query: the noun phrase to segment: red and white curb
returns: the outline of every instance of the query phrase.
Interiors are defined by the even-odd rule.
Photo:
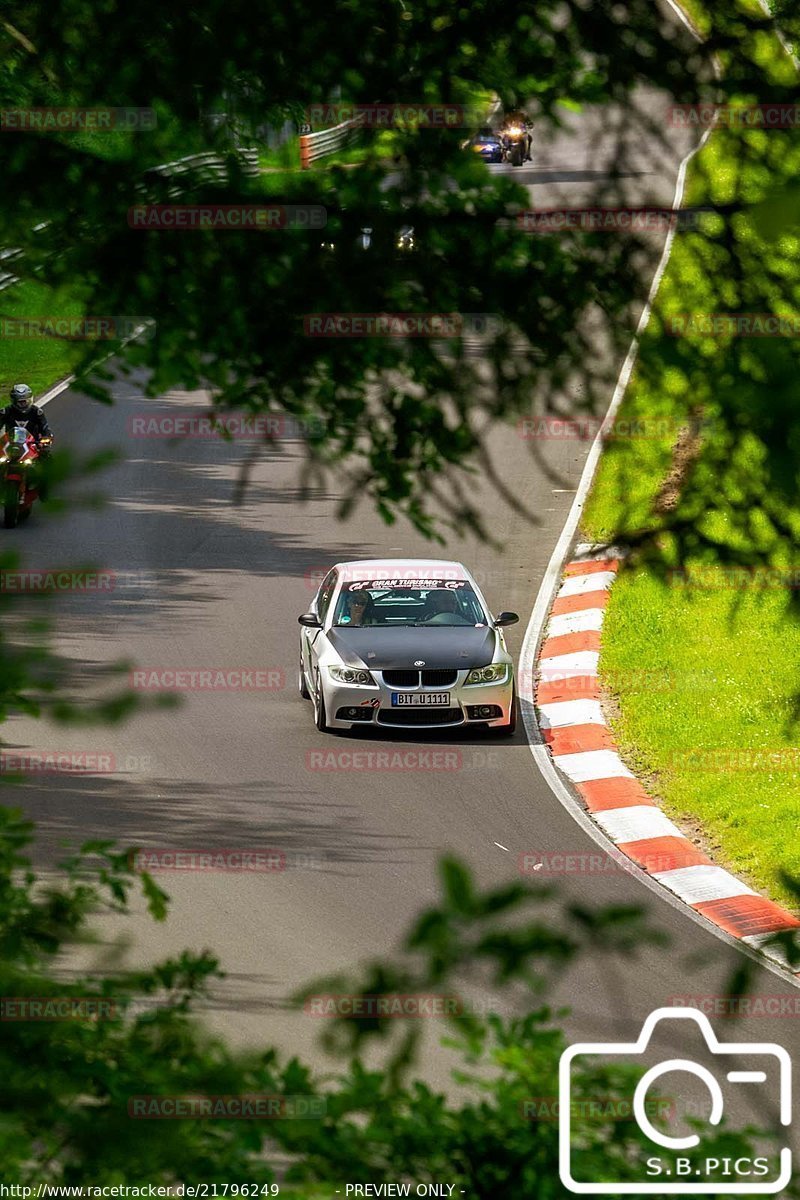
[[[731,936],[758,950],[776,932],[800,927],[800,919],[759,894],[713,862],[670,821],[622,761],[602,709],[598,668],[602,624],[610,590],[620,565],[620,557],[613,549],[587,547],[565,566],[539,653],[535,695],[539,728],[556,767],[570,780],[590,815],[622,855],[626,856],[693,910]],[[784,966],[786,957],[772,946],[763,952]]]

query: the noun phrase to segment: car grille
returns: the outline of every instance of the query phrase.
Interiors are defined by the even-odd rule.
[[[450,687],[456,683],[457,675],[457,671],[450,669],[428,669],[421,672],[423,687]]]
[[[412,709],[393,710],[385,709],[378,712],[378,722],[381,724],[399,726],[430,726],[463,723],[463,715],[460,708],[429,708],[421,707]]]
[[[457,670],[449,669],[430,669],[421,671],[411,670],[383,670],[383,682],[391,687],[410,688],[419,688],[421,675],[421,686],[441,688],[453,686],[457,679]]]
[[[419,671],[413,670],[388,670],[383,672],[383,680],[387,685],[395,687],[414,688],[419,687]]]

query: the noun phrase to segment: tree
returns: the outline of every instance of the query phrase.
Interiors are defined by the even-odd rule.
[[[4,132],[3,244],[24,248],[23,273],[55,287],[74,283],[89,313],[143,314],[155,322],[155,336],[125,350],[128,365],[148,367],[150,393],[209,383],[221,410],[286,411],[319,423],[325,435],[309,447],[312,468],[327,462],[353,471],[353,491],[370,494],[388,520],[401,511],[430,533],[440,511],[477,524],[463,470],[480,461],[485,422],[521,412],[534,392],[552,406],[565,382],[579,380],[587,412],[607,397],[608,363],[597,365],[581,317],[600,308],[618,348],[628,340],[627,312],[643,285],[635,242],[588,234],[569,239],[526,238],[504,221],[529,202],[517,186],[487,173],[459,150],[463,132],[400,131],[392,165],[375,155],[358,168],[306,176],[248,181],[230,153],[227,184],[190,186],[186,202],[311,201],[324,205],[338,248],[333,259],[302,232],[179,236],[130,230],[127,209],[149,196],[144,172],[155,163],[225,144],[197,118],[233,91],[254,122],[327,100],[336,85],[354,102],[470,103],[494,90],[506,106],[535,99],[540,129],[558,122],[560,104],[620,103],[631,125],[664,136],[632,101],[637,82],[656,84],[687,103],[706,87],[710,53],[726,59],[721,96],[763,96],[765,85],[794,96],[792,81],[765,83],[756,52],[770,21],[719,4],[709,42],[700,50],[644,0],[604,8],[545,0],[533,16],[525,4],[339,5],[293,13],[209,1],[171,14],[149,1],[138,6],[17,3],[3,25],[0,104],[153,106],[159,118],[155,132],[105,138]],[[328,1116],[320,1122],[276,1121],[269,1133],[293,1161],[298,1190],[356,1167],[374,1178],[445,1170],[477,1195],[557,1194],[554,1126],[519,1122],[519,1103],[553,1085],[562,1035],[546,1007],[511,1019],[456,1017],[452,1031],[481,1079],[478,1099],[457,1107],[409,1079],[414,1037],[390,1045],[385,1071],[367,1070],[360,1050],[391,1032],[384,1020],[332,1024],[331,1037],[351,1061],[341,1080],[324,1086],[299,1062],[281,1063],[273,1052],[236,1056],[192,1024],[191,1004],[215,969],[212,957],[191,955],[125,979],[57,980],[53,957],[80,935],[101,899],[123,908],[132,882],[126,860],[108,845],[89,846],[101,874],[76,861],[56,887],[38,886],[22,856],[30,831],[16,814],[0,813],[0,969],[5,997],[92,996],[120,1004],[119,1017],[60,1023],[2,1022],[0,1149],[5,1173],[17,1179],[123,1183],[146,1168],[148,1179],[271,1180],[260,1123],[131,1122],[127,1105],[132,1095],[250,1092],[324,1096]],[[600,937],[624,953],[645,933],[635,912],[565,912],[559,930],[540,920],[505,924],[540,901],[525,888],[478,896],[462,868],[446,864],[442,906],[422,916],[408,940],[419,966],[376,963],[364,979],[338,981],[356,993],[449,986],[459,970],[479,964],[496,984],[540,984],[544,972]],[[731,437],[715,450],[723,485],[702,465],[672,516],[626,530],[632,540],[651,547],[667,531],[715,543],[700,517],[721,495],[741,529],[763,510],[734,451],[743,431],[769,452],[776,536],[787,538],[779,504],[791,489],[793,348],[781,347],[775,363],[782,386],[776,411],[768,411],[754,385],[743,398],[726,379],[715,414]],[[479,366],[456,340],[443,352],[425,340],[314,342],[299,335],[304,313],[381,312],[491,312],[503,325]],[[719,270],[746,267],[747,303],[766,273],[772,305],[784,295],[785,261],[765,260],[762,244],[737,241],[733,220],[749,199],[746,188],[711,200],[727,220],[699,232],[688,251]],[[3,643],[4,713],[59,692],[49,659],[35,665]],[[355,247],[357,230],[369,223],[377,246],[391,246],[398,224],[414,223],[422,252],[401,261],[384,249],[379,269]],[[757,203],[791,206],[791,188],[772,194],[774,154],[752,139],[742,180],[761,182]],[[706,348],[686,345],[679,362],[688,412],[692,387],[707,378]],[[630,1079],[603,1075],[584,1078],[585,1094],[619,1095]],[[614,1164],[626,1174],[640,1139],[624,1124]],[[734,348],[730,363],[756,384],[762,369]],[[157,917],[165,899],[145,875],[141,881]],[[153,1011],[126,1014],[126,1001],[155,998]],[[613,205],[620,181],[612,178],[597,199]],[[82,382],[102,396],[103,368]],[[726,1133],[728,1154],[744,1144]]]
[[[376,961],[360,975],[315,983],[297,1002],[323,990],[363,997],[424,994],[454,999],[470,977],[492,985],[513,1015],[478,1015],[457,1005],[446,1020],[451,1042],[462,1054],[461,1082],[469,1083],[473,1098],[462,1102],[437,1093],[413,1078],[421,1024],[377,1016],[329,1021],[327,1044],[344,1065],[337,1078],[319,1079],[297,1059],[283,1062],[272,1048],[237,1054],[204,1033],[192,1009],[218,968],[212,955],[187,953],[144,972],[59,979],[58,954],[91,937],[91,916],[105,906],[124,913],[133,886],[140,881],[155,919],[166,915],[166,898],[146,873],[134,874],[131,858],[107,844],[90,843],[47,885],[36,878],[25,855],[32,828],[16,812],[0,807],[0,988],[4,1009],[0,1032],[0,1150],[3,1183],[91,1185],[246,1182],[268,1190],[276,1178],[271,1162],[279,1152],[289,1165],[280,1184],[281,1196],[315,1196],[323,1185],[348,1181],[446,1180],[476,1195],[560,1196],[556,1107],[558,1057],[566,1043],[546,996],[554,975],[587,947],[602,942],[607,954],[628,956],[657,935],[634,906],[593,913],[565,903],[554,923],[550,890],[517,884],[480,893],[462,864],[446,859],[441,866],[442,898],[408,933],[403,963]],[[599,1100],[613,1113],[614,1144],[597,1146],[597,1121],[576,1104],[576,1145],[585,1141],[583,1167],[633,1180],[646,1141],[627,1113],[636,1071],[600,1066],[579,1071],[575,1084],[578,1100]],[[280,1119],[157,1119],[169,1103],[193,1104],[258,1096]],[[702,1149],[719,1157],[748,1153],[748,1139],[723,1127]],[[32,1004],[60,1006],[66,1000],[86,1017],[34,1020]],[[364,1051],[377,1042],[385,1047],[383,1066],[366,1068]],[[315,1117],[294,1116],[299,1098]],[[748,980],[731,980],[739,995]]]
[[[572,374],[584,384],[583,404],[594,408],[607,393],[609,364],[600,365],[584,320],[599,309],[606,314],[615,344],[624,344],[630,301],[642,288],[636,239],[608,236],[536,237],[517,230],[513,215],[530,204],[523,189],[472,160],[460,146],[481,115],[461,120],[457,129],[398,129],[393,162],[380,158],[380,142],[360,167],[245,178],[221,133],[197,119],[235,94],[238,118],[256,124],[327,101],[336,88],[353,103],[447,104],[476,109],[494,92],[506,106],[530,102],[542,133],[562,120],[567,107],[607,103],[620,106],[618,171],[625,173],[628,137],[665,138],[666,133],[634,97],[644,81],[681,101],[694,98],[706,55],[676,22],[661,20],[647,0],[628,0],[612,10],[580,3],[500,4],[493,0],[467,6],[339,3],[279,15],[272,5],[207,1],[187,12],[166,13],[151,1],[135,8],[87,3],[17,4],[6,20],[0,100],[4,105],[152,106],[158,117],[157,129],[129,135],[47,135],[6,130],[3,143],[6,190],[2,242],[25,248],[24,272],[56,286],[79,280],[88,313],[143,314],[155,323],[155,335],[127,351],[128,361],[148,366],[150,395],[174,387],[210,386],[220,410],[289,411],[324,431],[309,447],[311,467],[346,466],[353,496],[371,496],[387,520],[402,511],[429,533],[446,517],[480,524],[469,496],[469,470],[480,462],[486,422],[527,412],[534,391],[552,402]],[[324,206],[337,254],[325,256],[314,233],[174,233],[129,229],[128,209],[158,192],[142,190],[143,173],[155,163],[211,148],[229,152],[229,182],[216,186],[187,183],[185,202],[307,201]],[[308,313],[491,313],[500,328],[480,363],[457,336],[443,348],[429,338],[315,338],[303,334]],[[414,224],[418,253],[393,256],[394,235],[403,224]],[[620,193],[618,178],[598,185],[598,202],[612,206]],[[357,231],[373,227],[374,255],[357,250]]]

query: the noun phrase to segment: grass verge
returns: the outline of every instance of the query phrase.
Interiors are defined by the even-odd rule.
[[[4,397],[15,382],[28,382],[36,395],[41,394],[60,379],[69,374],[86,349],[86,342],[70,342],[59,337],[19,336],[20,331],[8,321],[29,321],[46,318],[74,318],[84,316],[84,304],[75,289],[55,290],[35,281],[26,281],[0,291],[0,397]]]
[[[737,437],[734,463],[727,459],[729,413],[758,412],[768,393],[778,407],[799,366],[796,346],[780,339],[666,335],[667,322],[680,314],[798,311],[796,178],[800,175],[800,129],[771,132],[722,128],[715,132],[690,164],[685,205],[743,205],[730,224],[737,251],[732,257],[698,233],[678,233],[619,418],[637,423],[644,436],[620,438],[607,444],[582,523],[589,540],[635,541],[644,528],[657,534],[663,517],[663,566],[670,566],[669,517],[700,525],[717,545],[769,559],[770,533],[762,501],[775,479],[760,438]],[[796,834],[800,819],[798,685],[800,678],[800,631],[791,600],[800,575],[785,556],[772,571],[731,572],[709,560],[707,544],[681,561],[681,572],[660,576],[644,564],[625,572],[614,587],[606,619],[600,670],[615,702],[614,730],[624,759],[650,787],[670,815],[700,837],[715,859],[780,901],[797,907],[797,898],[780,881],[781,869],[800,876],[800,847]],[[796,70],[775,37],[763,34],[747,48],[764,73],[767,89],[796,87]],[[744,497],[753,494],[753,527],[748,540],[734,522],[720,473],[738,469]],[[683,478],[675,455],[693,422],[701,430]],[[800,506],[783,503],[781,520],[800,530]],[[692,350],[703,369],[688,370],[682,342]],[[702,28],[709,28],[700,4],[692,2],[691,15]],[[729,269],[732,261],[746,268],[743,278]],[[664,504],[671,476],[673,497]]]

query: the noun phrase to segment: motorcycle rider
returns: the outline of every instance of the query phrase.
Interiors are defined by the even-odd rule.
[[[13,437],[14,430],[17,425],[24,425],[33,437],[40,459],[46,458],[49,452],[49,442],[53,436],[52,432],[42,409],[33,403],[33,391],[27,384],[17,383],[12,388],[10,394],[11,403],[0,411],[0,428],[10,441]],[[44,501],[47,497],[47,486],[42,472],[38,468],[37,463],[31,469],[35,474],[30,483],[35,483],[40,499]],[[47,439],[46,444],[42,444],[42,439]]]
[[[38,449],[42,438],[52,438],[52,432],[42,409],[34,404],[32,389],[26,384],[18,383],[13,386],[10,393],[11,403],[0,411],[0,424],[7,435],[11,437],[16,424],[24,424],[35,439]]]
[[[506,133],[509,127],[517,126],[523,130],[524,144],[524,150],[523,161],[533,161],[531,152],[532,146],[531,121],[522,110],[515,110],[505,115],[501,131],[505,148],[508,149],[509,143]]]

